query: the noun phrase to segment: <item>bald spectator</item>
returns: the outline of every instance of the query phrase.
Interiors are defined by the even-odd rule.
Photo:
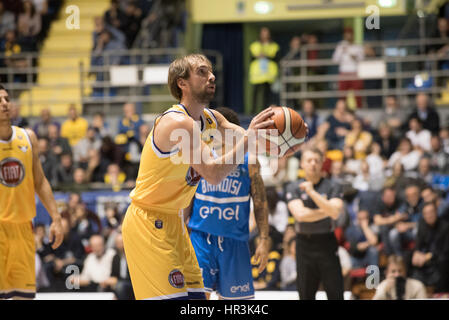
[[[54,124],[58,129],[59,132],[60,128],[60,123],[57,121],[53,120],[51,113],[51,111],[47,108],[41,109],[40,120],[33,126],[33,130],[39,138],[42,137],[47,137],[48,139],[48,128],[50,124]]]
[[[118,129],[118,133],[126,135],[126,138],[129,139],[135,137],[137,138],[139,133],[139,127],[144,123],[140,116],[136,112],[136,108],[134,103],[126,103],[123,107],[123,119],[119,120]]]
[[[92,251],[85,259],[82,272],[80,276],[73,275],[70,280],[74,284],[78,282],[83,291],[93,292],[102,291],[111,291],[110,281],[109,281],[112,269],[112,263],[115,253],[114,249],[105,249],[104,240],[102,236],[98,235],[93,235],[89,240],[89,245]]]
[[[408,119],[414,118],[418,117],[423,123],[423,128],[429,130],[433,134],[438,134],[440,127],[440,119],[439,115],[435,109],[431,105],[428,94],[421,92],[416,95],[415,99],[416,107],[414,111],[410,114]]]
[[[85,137],[88,129],[88,124],[87,120],[83,118],[78,115],[78,111],[75,105],[70,105],[68,112],[68,119],[62,124],[61,131],[61,136],[68,139],[69,143],[71,147],[75,146],[81,139]]]

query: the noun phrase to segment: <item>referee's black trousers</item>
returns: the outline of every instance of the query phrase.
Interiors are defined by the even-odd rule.
[[[344,287],[341,266],[338,254],[338,245],[334,233],[326,233],[324,234],[314,234],[308,235],[298,234],[296,244],[297,276],[297,287],[299,294],[300,300],[314,300],[321,282],[329,300],[344,300]]]

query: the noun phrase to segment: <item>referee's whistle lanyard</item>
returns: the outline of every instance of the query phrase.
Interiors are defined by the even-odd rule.
[[[225,239],[221,236],[218,236],[217,239],[218,247],[221,252],[223,252],[224,251],[222,245],[222,244],[224,240]],[[212,244],[210,240],[210,238],[211,234],[208,234],[207,238],[207,242],[209,245],[213,245]]]

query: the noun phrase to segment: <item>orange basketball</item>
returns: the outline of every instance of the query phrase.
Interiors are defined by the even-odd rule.
[[[271,118],[274,122],[274,125],[267,128],[268,129],[276,129],[277,137],[269,134],[266,138],[266,148],[271,155],[275,155],[281,157],[290,155],[298,151],[299,147],[305,140],[307,133],[307,128],[301,116],[294,110],[288,107],[272,106],[274,114]],[[277,152],[273,152],[273,144],[277,145]]]

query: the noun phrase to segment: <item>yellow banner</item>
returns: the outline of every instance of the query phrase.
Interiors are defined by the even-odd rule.
[[[406,7],[405,0],[261,0],[191,0],[191,10],[193,22],[198,23],[221,23],[244,22],[271,21],[315,19],[344,18],[362,16],[369,16],[375,14],[382,16],[391,15],[401,15],[406,14]]]

